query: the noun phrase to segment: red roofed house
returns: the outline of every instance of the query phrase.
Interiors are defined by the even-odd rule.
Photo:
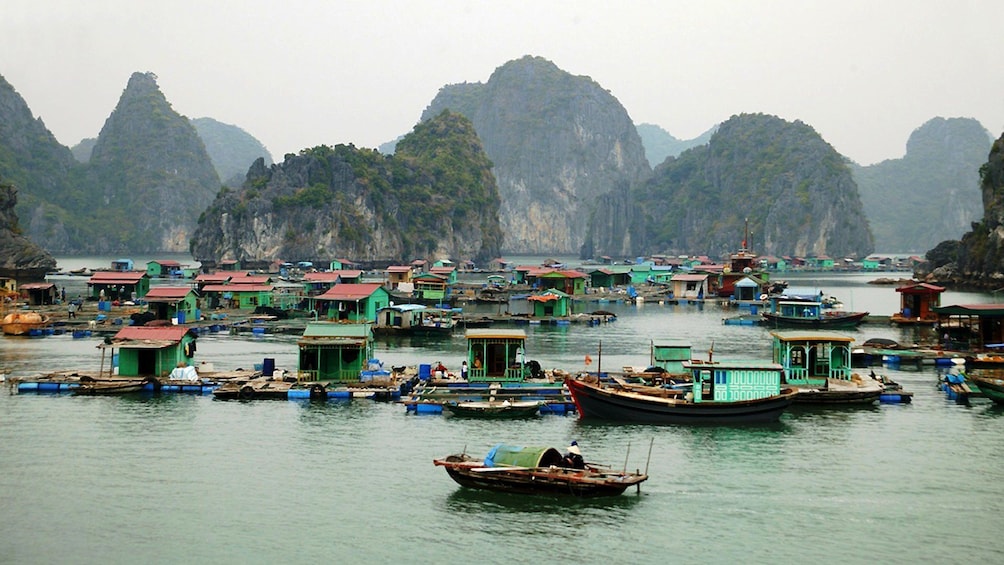
[[[131,300],[144,297],[150,289],[150,279],[145,271],[98,271],[93,274],[86,284],[90,289],[90,296],[95,299],[118,300]]]
[[[939,316],[933,309],[940,306],[940,297],[946,288],[926,283],[918,283],[900,287],[895,290],[901,294],[901,310],[891,316],[891,321],[898,324],[936,324],[939,320]]]
[[[270,284],[241,284],[234,283],[222,285],[204,285],[203,290],[203,296],[209,308],[248,308],[253,309],[259,306],[273,306],[274,286]]]
[[[318,302],[317,310],[321,312],[326,310],[328,319],[361,322],[375,322],[379,310],[390,305],[390,293],[379,283],[341,283],[335,285],[325,293],[314,298]]]
[[[102,343],[98,347],[104,349],[119,350],[118,359],[118,375],[134,377],[143,376],[163,377],[169,375],[173,369],[183,362],[192,366],[195,352],[195,335],[191,333],[189,328],[182,326],[125,326],[108,342]]]
[[[308,295],[312,296],[324,293],[337,283],[361,283],[362,270],[334,270],[336,271],[318,272],[310,272],[305,274],[303,278],[304,287]]]
[[[157,320],[168,320],[177,319],[177,324],[183,324],[187,322],[198,321],[200,315],[198,297],[195,291],[189,287],[156,286],[151,288],[149,292],[143,298],[148,304],[148,310],[156,315]]]

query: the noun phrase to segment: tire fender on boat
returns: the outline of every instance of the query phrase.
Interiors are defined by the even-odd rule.
[[[244,385],[246,386],[241,387],[238,395],[240,399],[244,400],[248,400],[253,399],[255,391],[253,387],[249,385]]]
[[[327,397],[327,393],[326,389],[323,384],[317,383],[310,386],[309,393],[311,399],[324,399]]]

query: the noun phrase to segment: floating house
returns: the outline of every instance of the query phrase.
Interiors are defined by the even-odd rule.
[[[585,294],[586,281],[589,277],[584,273],[574,270],[561,270],[552,268],[530,267],[521,266],[514,269],[514,279],[516,283],[525,283],[538,290],[556,289],[573,296]]]
[[[359,382],[373,355],[373,340],[371,326],[365,323],[355,324],[347,324],[315,321],[308,323],[299,342],[297,381],[316,382]]]
[[[125,326],[115,336],[98,346],[102,351],[102,365],[104,365],[104,350],[111,350],[112,358],[118,349],[118,375],[136,377],[146,376],[161,377],[167,376],[181,363],[192,366],[196,348],[196,336],[189,328],[180,326]]]
[[[134,262],[130,259],[124,258],[122,259],[118,259],[111,261],[110,265],[112,271],[134,271]]]
[[[397,265],[390,265],[385,271],[387,278],[387,285],[391,290],[396,289],[402,284],[409,284],[412,282],[413,266]]]
[[[99,271],[92,274],[86,285],[90,288],[90,296],[97,300],[103,297],[107,300],[130,300],[143,297],[150,291],[150,277],[144,271]]]
[[[670,280],[673,291],[673,297],[677,299],[702,300],[708,296],[709,290],[708,284],[709,275],[705,273],[681,273],[672,276]]]
[[[179,278],[184,276],[183,266],[180,262],[172,260],[155,260],[147,262],[146,269],[147,275],[152,278]]]
[[[942,287],[926,283],[918,283],[897,288],[896,292],[900,293],[901,301],[901,307],[900,311],[892,315],[891,320],[898,324],[936,324],[940,318],[934,309],[939,307],[941,294],[947,289]]]
[[[241,266],[239,260],[221,260],[218,265],[219,265],[218,269],[222,271],[232,272],[236,272],[241,270]]]
[[[543,292],[532,294],[527,297],[527,301],[532,305],[533,309],[531,315],[538,318],[553,317],[567,317],[572,315],[572,301],[569,295],[561,291],[554,289],[550,289]]]
[[[198,297],[194,289],[187,287],[178,287],[158,286],[152,288],[143,298],[148,304],[148,310],[156,315],[157,320],[172,320],[179,324],[198,321],[200,316]]]
[[[1004,304],[968,304],[936,307],[931,309],[942,318],[942,326],[946,328],[953,349],[998,350],[1004,346]]]
[[[309,296],[316,296],[322,294],[339,282],[354,283],[358,282],[361,277],[361,271],[355,271],[356,276],[349,280],[343,280],[343,271],[329,271],[327,272],[310,272],[305,274],[302,281],[305,292]]]
[[[216,308],[220,307],[227,308],[252,309],[262,306],[273,307],[274,299],[274,285],[268,284],[227,284],[223,285],[204,285],[203,294],[210,308]]]
[[[851,359],[851,345],[853,338],[836,333],[823,331],[773,331],[772,359],[783,366],[786,372],[786,382],[793,385],[814,386],[825,386],[828,378],[846,381],[851,379],[852,366]]]
[[[443,302],[449,294],[449,283],[447,278],[441,275],[433,273],[423,273],[412,277],[414,288],[412,292],[415,297],[420,300],[438,303]]]
[[[526,333],[522,330],[511,329],[468,329],[466,335],[468,346],[467,360],[469,368],[469,382],[523,382],[528,374],[525,356]]]
[[[342,270],[351,270],[358,265],[358,263],[345,259],[332,259],[329,264],[329,270],[333,271]]]
[[[213,273],[203,273],[196,276],[194,280],[196,285],[196,289],[200,295],[205,295],[205,287],[208,285],[225,285],[230,283],[233,273],[221,272],[217,272]]]
[[[439,266],[437,261],[437,265],[429,269],[429,273],[443,277],[448,285],[456,284],[458,280],[458,273],[456,267],[452,266]]]
[[[390,294],[380,283],[359,283],[357,284],[337,284],[323,294],[313,298],[318,304],[316,308],[320,313],[326,311],[329,320],[360,322],[374,322],[378,311],[390,305]]]
[[[13,278],[9,277],[0,277],[0,291],[9,294],[16,294],[18,290],[17,280]]]
[[[738,301],[750,302],[762,300],[765,296],[769,287],[769,283],[761,278],[750,275],[737,280],[733,285],[733,298]]]
[[[53,283],[41,282],[35,283],[25,283],[20,286],[20,291],[23,295],[27,295],[28,303],[31,306],[54,305],[59,298],[57,286]]]
[[[590,285],[594,288],[610,288],[620,286],[625,286],[631,283],[631,272],[630,267],[625,267],[610,266],[592,270],[587,273],[589,277]]]

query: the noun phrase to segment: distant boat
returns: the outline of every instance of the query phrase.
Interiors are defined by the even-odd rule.
[[[766,325],[783,328],[821,329],[850,328],[859,326],[869,312],[851,312],[827,309],[821,300],[808,300],[798,297],[792,297],[781,295],[769,297],[769,309],[761,313]]]
[[[434,465],[444,467],[451,478],[463,487],[521,494],[567,495],[583,497],[617,496],[631,486],[638,486],[649,477],[643,473],[611,470],[598,465],[586,464],[586,469],[578,469],[562,466],[562,454],[553,448],[508,446],[499,444],[495,446],[484,459],[476,459],[465,453],[454,454],[434,461]]]
[[[42,328],[49,325],[51,319],[47,316],[36,312],[13,312],[6,315],[0,325],[4,334],[17,336],[29,334],[30,331]]]
[[[488,401],[474,401],[446,402],[442,403],[443,410],[457,416],[466,416],[488,418],[517,418],[538,415],[542,401],[512,401],[508,400],[498,401]]]
[[[968,376],[979,388],[983,395],[993,401],[995,404],[1004,405],[1004,380],[997,378],[978,376]]]
[[[81,377],[79,387],[73,389],[73,393],[77,395],[113,395],[134,393],[142,391],[144,386],[151,380],[147,378],[137,379],[116,379],[98,380],[88,377]]]

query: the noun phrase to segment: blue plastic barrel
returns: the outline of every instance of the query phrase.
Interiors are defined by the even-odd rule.
[[[309,400],[310,398],[311,389],[303,388],[292,388],[287,391],[287,399],[292,400],[302,400],[300,399]]]
[[[265,328],[263,327],[253,327],[252,330],[252,334],[255,335],[264,335],[265,333]]]
[[[416,413],[421,414],[438,414],[442,413],[442,406],[437,404],[420,403],[416,405]]]
[[[431,364],[419,364],[419,370],[418,375],[421,380],[428,380],[431,376]]]
[[[263,368],[262,370],[263,376],[273,376],[275,369],[275,358],[264,358],[263,363]]]
[[[33,392],[38,390],[39,383],[35,382],[22,382],[18,384],[17,390],[20,392],[29,392],[29,391]]]
[[[185,311],[179,310],[177,313],[177,321],[178,325],[185,324],[186,315]]]

